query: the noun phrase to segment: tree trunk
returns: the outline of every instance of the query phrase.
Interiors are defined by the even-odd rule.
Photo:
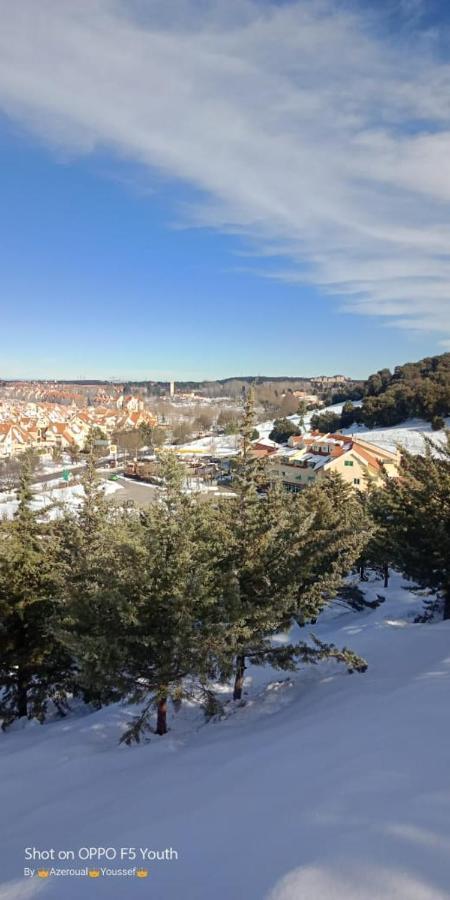
[[[100,695],[88,688],[82,690],[82,695],[84,702],[88,704],[93,706],[96,710],[100,710],[102,708],[102,704]]]
[[[167,696],[159,700],[157,708],[157,717],[156,734],[161,735],[161,736],[167,733]]]
[[[360,580],[361,581],[365,580],[365,565],[366,564],[362,563],[359,570]]]
[[[17,650],[19,657],[19,664],[17,667],[17,680],[16,709],[18,718],[27,717],[28,713],[28,691],[30,678],[26,663],[27,655],[27,635],[26,628],[23,622],[19,618],[18,625],[19,625],[17,639]]]
[[[28,713],[27,696],[27,686],[25,680],[19,671],[17,685],[17,711],[18,717],[26,717]]]
[[[233,700],[241,700],[242,696],[246,666],[245,665],[245,655],[241,655],[237,657],[236,664],[236,671],[233,695]]]
[[[384,578],[384,588],[388,588],[389,582],[389,568],[388,564],[384,564],[383,570]]]
[[[443,616],[444,620],[449,620],[450,618],[450,589],[446,591],[444,599],[444,612]]]

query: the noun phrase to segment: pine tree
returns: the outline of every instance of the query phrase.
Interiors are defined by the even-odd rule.
[[[299,416],[298,427],[299,430],[302,434],[305,430],[305,418],[307,411],[307,405],[304,400],[300,400],[297,410],[297,415]]]
[[[58,563],[64,579],[65,602],[64,613],[59,625],[60,638],[76,661],[77,681],[78,690],[87,702],[100,706],[121,696],[121,674],[124,658],[121,637],[122,623],[127,620],[128,609],[135,592],[140,557],[137,524],[132,517],[118,509],[111,508],[104,495],[95,467],[94,456],[90,453],[82,479],[84,497],[81,506],[75,513],[68,512],[60,524],[61,537]]]
[[[182,493],[183,471],[170,453],[161,460],[166,487],[160,503],[151,506],[144,516],[142,539],[146,555],[145,574],[141,581],[141,594],[136,609],[136,621],[127,629],[125,639],[128,643],[127,674],[129,681],[129,698],[135,700],[150,697],[142,714],[123,738],[128,741],[134,739],[148,726],[148,716],[155,702],[157,710],[156,734],[166,734],[168,699],[179,702],[188,688],[184,681],[189,678],[190,690],[195,683],[207,691],[210,679],[218,674],[217,662],[223,637],[224,626],[220,619],[218,603],[222,586],[222,527],[218,511],[213,505]]]
[[[286,443],[291,436],[297,436],[301,434],[299,427],[295,426],[292,421],[287,418],[279,418],[274,421],[273,427],[269,435],[270,439],[278,443]]]
[[[385,588],[389,586],[390,568],[394,565],[396,554],[395,546],[393,542],[393,532],[391,526],[391,517],[386,500],[384,487],[370,485],[367,494],[361,496],[362,501],[366,503],[366,510],[371,522],[371,533],[370,538],[364,549],[358,564],[362,581],[367,567],[380,574],[383,578]]]
[[[167,731],[168,700],[179,702],[188,688],[187,679],[205,693],[212,672],[219,674],[216,666],[218,636],[223,628],[219,616],[211,614],[222,584],[220,573],[221,542],[219,538],[221,527],[217,511],[209,504],[199,502],[183,493],[183,471],[170,453],[161,458],[161,471],[166,485],[161,498],[138,516],[110,512],[94,481],[95,471],[88,470],[85,480],[85,499],[78,516],[65,521],[67,588],[68,597],[64,639],[76,657],[80,687],[86,699],[99,704],[121,699],[145,704],[122,738],[127,742],[137,741],[149,727],[156,706],[156,733],[162,735]]]
[[[296,495],[287,493],[277,486],[269,490],[266,496],[261,496],[258,489],[261,480],[265,480],[258,463],[249,455],[249,437],[253,424],[253,397],[249,395],[246,402],[242,431],[242,449],[235,481],[237,497],[224,508],[224,516],[228,516],[228,562],[230,577],[230,587],[226,612],[229,622],[227,649],[235,658],[234,700],[241,700],[247,659],[260,663],[268,662],[281,668],[293,667],[297,658],[316,660],[318,653],[304,644],[278,648],[273,647],[273,634],[289,627],[294,616],[304,623],[315,620],[322,609],[334,594],[357,557],[368,535],[362,506],[352,490],[338,478],[326,479],[323,484]]]
[[[423,455],[413,455],[403,449],[400,478],[386,480],[381,500],[384,519],[388,524],[393,564],[422,587],[442,593],[444,601],[444,618],[450,618],[450,434],[447,433],[446,444],[439,446],[427,438]]]
[[[366,511],[363,497],[337,475],[327,476],[298,495],[294,508],[293,528],[300,530],[302,524],[309,516],[309,526],[294,556],[294,575],[298,579],[297,608],[296,617],[301,624],[314,623],[320,613],[335,595],[369,540],[372,532],[372,525]]]
[[[235,673],[233,698],[238,701],[242,696],[246,665],[246,656],[250,653],[246,638],[256,637],[257,623],[261,625],[259,632],[262,641],[264,632],[271,624],[276,628],[271,611],[271,601],[264,603],[264,587],[266,576],[264,569],[265,552],[271,540],[266,518],[261,515],[261,499],[257,489],[264,479],[262,465],[251,453],[252,434],[255,426],[254,396],[251,388],[245,398],[243,419],[241,425],[241,450],[234,481],[238,500],[223,511],[230,513],[228,520],[229,560],[230,572],[229,593],[224,595],[231,606],[226,610],[233,622],[233,640],[228,646],[236,645]],[[255,650],[255,639],[251,649]]]
[[[54,634],[52,622],[60,613],[62,586],[56,563],[58,542],[54,524],[46,520],[46,509],[38,512],[32,506],[31,476],[32,472],[30,460],[26,454],[22,459],[18,495],[18,507],[12,521],[2,521],[0,528],[0,715],[4,728],[17,718],[26,717],[44,720],[49,701],[53,701],[62,714],[65,707],[67,690],[71,682],[71,660]]]

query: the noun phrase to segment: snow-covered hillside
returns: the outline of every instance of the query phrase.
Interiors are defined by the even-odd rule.
[[[450,623],[412,624],[422,601],[403,586],[400,578],[394,578],[386,592],[378,581],[364,586],[369,599],[383,593],[387,601],[374,610],[357,613],[336,605],[313,630],[321,638],[352,647],[370,662],[366,675],[351,674],[331,663],[302,670],[294,675],[258,669],[248,671],[246,703],[236,709],[228,699],[226,719],[205,725],[198,707],[186,705],[171,721],[171,733],[130,750],[116,742],[132,710],[118,706],[41,725],[17,726],[0,737],[0,810],[4,827],[0,850],[0,900],[104,898],[126,900],[145,896],[160,900],[348,900],[436,900],[450,897],[450,788],[449,749]],[[84,885],[84,877],[23,878],[24,847],[41,848],[119,847],[174,848],[180,858],[148,863],[148,879],[102,876]]]
[[[309,432],[312,415],[319,414],[326,412],[332,412],[338,414],[342,413],[343,401],[326,407],[319,407],[308,412],[303,417],[304,428]],[[261,438],[268,437],[274,426],[274,420],[267,420],[257,424],[256,427]],[[286,417],[295,425],[298,426],[300,419],[300,415],[294,414]],[[354,401],[354,406],[361,406],[361,401]]]
[[[424,435],[430,438],[437,446],[445,441],[445,430],[432,431],[430,423],[422,419],[409,419],[397,426],[387,427],[369,428],[363,425],[355,425],[347,429],[343,429],[344,434],[361,435],[364,439],[388,450],[393,450],[398,446],[402,447],[414,454],[424,453],[425,446]],[[448,429],[450,426],[450,416],[445,421]]]
[[[398,426],[369,428],[363,425],[354,425],[346,429],[341,429],[341,433],[363,437],[368,441],[388,450],[395,450],[398,445],[415,454],[423,453],[425,446],[424,435],[428,436],[437,444],[445,442],[445,431],[432,431],[430,422],[418,418],[406,420]],[[342,412],[343,403],[339,403],[307,413],[304,418],[305,427],[309,430],[311,418],[314,413],[331,412],[338,414]],[[256,425],[261,437],[267,437],[273,429],[273,421],[267,421]],[[299,416],[293,415],[288,417],[296,426],[299,421]],[[445,421],[446,427],[450,429],[450,416]],[[353,406],[360,406],[362,401],[355,401]]]
[[[211,455],[217,457],[226,457],[236,455],[239,451],[239,438],[236,434],[229,435],[223,434],[221,435],[214,435],[193,440],[179,446],[173,446],[172,449],[176,449],[177,453],[189,455],[193,454],[206,455]]]

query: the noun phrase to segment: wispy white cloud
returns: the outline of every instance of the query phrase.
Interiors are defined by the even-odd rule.
[[[450,332],[450,67],[434,53],[429,38],[388,39],[374,23],[330,0],[301,0],[279,5],[248,0],[55,0],[0,0],[0,107],[48,143],[80,154],[107,147],[124,157],[196,186],[204,199],[188,212],[196,224],[242,233],[257,242],[261,257],[278,252],[284,258],[279,276],[293,281],[310,281],[336,297],[341,307],[361,314],[386,317],[398,327],[435,333],[445,342]]]

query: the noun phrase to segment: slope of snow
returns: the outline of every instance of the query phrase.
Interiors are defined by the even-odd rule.
[[[337,414],[341,414],[344,403],[340,402],[326,407],[319,407],[306,413],[303,418],[305,429],[309,431],[311,419],[313,415],[328,412],[332,412]],[[268,420],[256,425],[260,438],[268,438],[268,437],[274,426],[274,420]],[[299,424],[300,418],[297,414],[286,416],[296,427]],[[362,401],[352,401],[355,407],[360,406]]]
[[[402,447],[414,454],[423,453],[425,447],[424,434],[431,438],[437,445],[445,441],[445,431],[432,431],[430,422],[417,418],[408,420],[396,426],[388,427],[369,428],[363,425],[354,425],[350,428],[341,430],[346,434],[361,435],[366,440],[388,450],[394,450],[398,446]],[[445,420],[446,428],[450,428],[450,416]]]
[[[388,450],[395,450],[397,446],[403,447],[412,453],[418,454],[423,453],[425,445],[423,434],[429,436],[436,444],[445,443],[445,431],[432,431],[430,422],[417,418],[407,420],[399,425],[390,427],[383,427],[369,428],[363,425],[353,425],[346,429],[339,429],[344,434],[360,436],[368,441]],[[332,412],[338,414],[342,413],[343,402],[309,412],[304,417],[305,428],[309,431],[311,418],[315,413]],[[267,421],[256,425],[261,437],[268,437],[273,427],[273,421]],[[297,426],[300,419],[296,414],[288,417]],[[447,428],[450,428],[450,416],[444,420]],[[361,406],[361,401],[353,401],[354,406]]]
[[[72,900],[87,896],[117,900],[145,897],[174,900],[334,900],[442,900],[450,895],[450,791],[448,698],[450,683],[450,623],[412,625],[421,601],[395,578],[386,592],[378,582],[364,586],[370,599],[384,593],[388,600],[375,610],[355,613],[337,605],[313,629],[318,636],[355,649],[367,658],[370,667],[365,675],[351,674],[331,663],[287,674],[259,669],[248,670],[245,705],[235,708],[224,690],[227,718],[205,726],[197,706],[186,703],[177,717],[171,714],[171,733],[134,748],[118,747],[117,739],[132,710],[121,705],[47,724],[17,727],[0,737],[0,807],[7,829],[0,846],[0,899],[42,898]],[[80,878],[23,879],[24,847],[43,849],[93,847],[175,848],[180,858],[149,863],[149,880],[104,876],[85,886]]]
[[[80,506],[84,493],[82,484],[79,483],[64,485],[61,479],[56,479],[39,486],[34,491],[35,497],[32,502],[32,505],[36,510],[43,509],[53,503],[65,506]],[[15,498],[15,493],[9,494],[0,494],[0,518],[12,518],[18,507],[18,502]],[[103,481],[102,488],[105,495],[109,495],[123,488],[121,484],[115,481]]]
[[[215,435],[197,439],[182,445],[175,445],[171,448],[180,453],[188,455],[202,454],[215,456],[218,457],[236,455],[239,451],[239,436],[234,434],[232,435]]]

